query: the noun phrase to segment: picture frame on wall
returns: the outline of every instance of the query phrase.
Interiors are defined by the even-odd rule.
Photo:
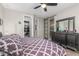
[[[4,24],[3,23],[3,21],[0,17],[0,25]]]

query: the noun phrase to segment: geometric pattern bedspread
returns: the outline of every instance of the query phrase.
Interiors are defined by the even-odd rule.
[[[5,51],[6,50],[9,54],[10,52],[15,51],[14,53],[17,53],[18,50],[19,53],[13,56],[18,56],[19,55],[19,56],[23,56],[24,55],[24,56],[66,56],[66,52],[65,52],[65,49],[59,45],[53,42],[45,39],[41,39],[41,38],[24,37],[24,38],[18,35],[10,35],[10,36],[5,36],[5,37],[3,37],[0,39],[0,42],[3,42],[4,41],[4,42],[9,42],[3,45],[3,44],[0,44],[1,47],[4,47],[6,49],[0,48],[3,49]],[[10,46],[10,48],[7,47],[7,46]],[[2,39],[3,41],[1,41]],[[8,41],[6,41],[7,39]],[[15,47],[16,49],[14,49]],[[19,51],[20,49],[21,51]],[[21,54],[19,54],[21,52]],[[14,45],[11,44],[14,44]],[[14,46],[14,45],[16,45]],[[11,42],[12,41],[12,42]],[[9,44],[9,45],[8,45]],[[12,46],[11,45],[12,45]],[[19,46],[18,45],[19,45]],[[5,47],[4,46],[5,46]],[[13,47],[12,47],[13,46]],[[6,48],[7,47],[7,48]],[[17,47],[17,48],[16,47]],[[6,50],[7,49],[7,50]],[[12,55],[13,55],[13,54]]]
[[[30,39],[26,40],[27,41],[27,44],[25,44],[23,48],[24,48],[24,50],[23,53],[25,56],[65,56],[66,55],[65,49],[55,43],[48,40],[45,40],[45,39],[37,39],[36,40],[32,38],[32,39],[29,40]],[[27,39],[27,38],[26,39]],[[32,41],[32,42],[31,41]],[[31,42],[31,43],[30,42]]]

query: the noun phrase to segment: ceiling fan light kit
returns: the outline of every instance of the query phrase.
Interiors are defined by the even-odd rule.
[[[33,9],[36,9],[40,7],[42,7],[46,13],[47,9],[47,6],[57,6],[57,3],[39,3],[42,4],[37,6]]]
[[[42,8],[46,8],[46,4],[42,4],[41,6]]]

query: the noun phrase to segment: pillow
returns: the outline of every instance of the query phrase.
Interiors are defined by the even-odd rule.
[[[17,38],[21,40],[23,37],[18,34],[11,34],[10,37],[13,38]]]
[[[10,38],[8,38],[5,40],[0,39],[0,50],[7,52],[13,56],[22,56],[23,55],[23,51],[22,47],[18,44],[17,44]]]

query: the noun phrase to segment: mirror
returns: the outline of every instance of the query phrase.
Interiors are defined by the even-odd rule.
[[[75,32],[75,17],[70,17],[68,18],[67,18],[56,21],[56,31],[65,32]]]

